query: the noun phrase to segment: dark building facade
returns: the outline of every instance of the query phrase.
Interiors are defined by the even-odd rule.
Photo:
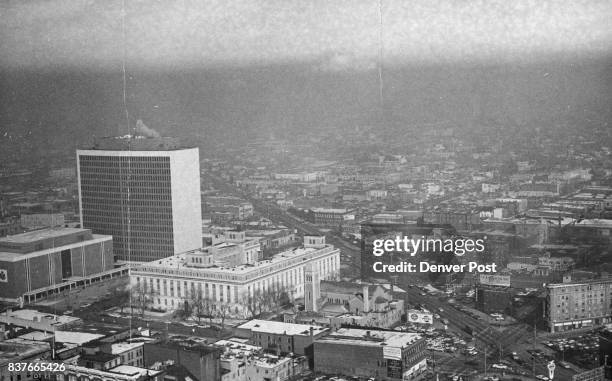
[[[478,285],[476,292],[476,307],[477,309],[486,313],[510,313],[512,306],[512,293],[508,287],[491,287],[483,285]]]
[[[600,363],[604,368],[605,375],[606,379],[612,379],[612,330],[608,329],[603,329],[599,334],[599,355]]]
[[[369,330],[342,328],[336,332],[314,342],[314,369],[318,373],[351,375],[366,378],[372,377],[378,380],[391,381],[413,379],[427,369],[425,356],[426,348],[426,341],[417,334],[392,331]]]
[[[175,342],[166,342],[164,343],[145,343],[144,348],[144,359],[145,367],[149,368],[156,363],[163,363],[169,360],[173,360],[174,364],[181,365],[188,371],[197,378],[197,381],[221,381],[220,360],[222,349],[208,346],[198,345],[187,347]]]
[[[26,302],[40,298],[45,294],[72,288],[78,285],[84,285],[95,278],[110,274],[114,269],[112,236],[92,234],[91,230],[75,228],[48,228],[6,237],[0,239],[0,300],[13,300],[23,297]]]

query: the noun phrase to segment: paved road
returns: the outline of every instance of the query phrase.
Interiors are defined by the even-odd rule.
[[[237,196],[247,200],[253,204],[254,209],[264,216],[274,221],[280,222],[289,228],[296,229],[303,234],[310,235],[325,235],[327,242],[333,245],[341,250],[342,265],[349,267],[350,271],[349,275],[354,274],[355,277],[359,277],[361,248],[360,247],[332,234],[322,232],[319,228],[290,214],[273,203],[254,198],[234,186],[222,178],[206,171],[202,176],[216,188],[227,194]]]
[[[468,337],[464,330],[466,326],[473,330],[473,336],[476,340],[476,346],[482,354],[485,347],[492,356],[488,361],[488,372],[493,362],[502,359],[511,362],[514,369],[525,372],[531,376],[535,364],[535,374],[548,375],[547,359],[534,359],[527,350],[533,348],[533,328],[524,323],[520,323],[508,327],[502,331],[496,330],[483,320],[475,319],[469,315],[457,309],[445,300],[440,300],[438,296],[421,295],[422,291],[416,288],[404,287],[408,293],[410,301],[418,303],[448,319],[451,327],[462,333],[464,337]],[[441,369],[448,372],[464,370],[465,366],[461,365],[462,360],[447,360],[441,363]],[[555,372],[555,379],[568,381],[575,372],[561,367],[557,365]],[[508,356],[512,352],[516,352],[524,362],[520,364],[514,361],[510,360]],[[483,356],[479,354],[475,359],[479,364],[481,372],[484,366]],[[537,339],[538,347],[541,347]]]
[[[465,338],[469,336],[463,329],[469,326],[481,350],[485,346],[492,357],[487,367],[491,370],[490,366],[494,359],[502,358],[508,361],[507,355],[514,351],[525,361],[522,365],[512,361],[514,369],[520,369],[530,375],[535,367],[535,374],[548,374],[546,360],[533,359],[526,349],[532,348],[533,338],[532,328],[522,322],[507,328],[502,332],[495,329],[487,322],[473,317],[457,309],[446,301],[441,301],[438,297],[428,295],[422,296],[420,290],[400,285],[408,292],[410,301],[425,305],[429,309],[438,313],[449,320],[451,326],[462,332]],[[238,189],[222,178],[210,173],[204,173],[205,178],[212,183],[214,187],[228,194],[237,196],[245,199],[252,203],[255,210],[272,220],[280,222],[290,228],[295,229],[304,234],[317,235],[325,235],[328,242],[341,250],[342,265],[349,267],[349,274],[359,277],[360,261],[361,252],[359,247],[334,235],[324,233],[315,226],[296,217],[283,210],[274,204],[254,198]],[[444,373],[468,374],[478,368],[482,371],[484,367],[484,362],[481,358],[477,358],[478,365],[470,366],[465,364],[466,359],[459,356],[443,357],[441,361],[437,364]],[[563,380],[570,379],[574,372],[557,366],[555,379]]]

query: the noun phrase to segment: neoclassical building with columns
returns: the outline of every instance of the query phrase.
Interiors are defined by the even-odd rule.
[[[252,296],[256,293],[279,288],[287,292],[292,299],[304,297],[305,269],[310,268],[316,269],[322,279],[335,279],[340,270],[340,250],[331,245],[326,244],[324,237],[304,236],[304,246],[279,253],[270,258],[254,262],[246,260],[240,265],[226,267],[215,264],[214,252],[207,250],[196,250],[132,267],[130,275],[132,286],[136,286],[142,290],[149,290],[152,300],[151,307],[170,311],[182,308],[189,300],[191,290],[197,290],[200,295],[215,304],[225,303],[231,305],[233,314],[246,314],[244,300],[247,295]]]

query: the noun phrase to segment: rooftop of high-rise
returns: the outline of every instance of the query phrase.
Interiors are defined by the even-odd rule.
[[[99,150],[128,151],[169,151],[187,149],[195,146],[186,144],[181,139],[174,137],[151,137],[135,135],[125,135],[121,136],[116,136],[96,138],[91,146],[82,149]]]

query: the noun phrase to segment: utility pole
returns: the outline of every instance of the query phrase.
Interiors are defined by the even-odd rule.
[[[432,349],[432,370],[435,374],[435,350]]]
[[[484,368],[485,378],[487,375],[487,348],[485,343],[484,352]]]
[[[534,334],[533,341],[533,349],[535,352],[536,346],[536,339],[537,335],[536,326],[536,321],[534,317],[534,325],[533,329]],[[534,377],[536,373],[535,366],[535,355],[532,354],[532,373]]]

